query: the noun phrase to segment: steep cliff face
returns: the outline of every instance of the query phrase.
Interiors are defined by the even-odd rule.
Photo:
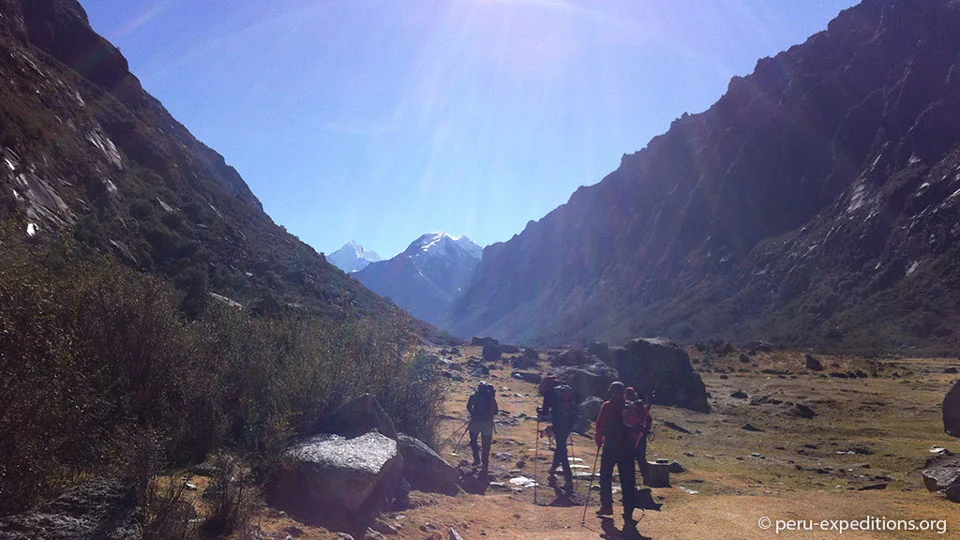
[[[323,312],[333,312],[346,308],[369,314],[387,307],[378,297],[324,261],[323,257],[272,221],[238,173],[221,156],[198,141],[143,89],[118,50],[91,29],[82,7],[74,0],[0,0],[0,209],[0,217],[21,216],[38,236],[72,232],[82,245],[113,254],[131,266],[167,277],[187,292],[190,310],[213,292],[247,304],[265,298]]]
[[[960,267],[958,261],[960,157],[955,145],[960,139],[960,3],[946,0],[867,0],[832,21],[827,30],[773,58],[760,59],[753,74],[732,80],[726,94],[704,114],[685,115],[638,153],[624,156],[620,167],[598,184],[578,190],[569,201],[507,242],[486,248],[474,285],[446,313],[442,323],[456,335],[493,335],[513,342],[548,343],[600,338],[617,341],[636,335],[663,334],[686,341],[717,337],[739,340],[763,339],[835,349],[877,350],[922,347],[929,351],[947,350],[957,344]]]

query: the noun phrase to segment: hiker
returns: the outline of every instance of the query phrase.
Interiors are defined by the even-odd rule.
[[[539,390],[543,398],[542,406],[537,409],[540,420],[546,420],[548,415],[552,422],[553,436],[555,440],[555,448],[551,465],[549,471],[548,484],[554,488],[558,487],[555,475],[557,466],[561,466],[564,479],[563,493],[567,496],[573,495],[573,479],[571,467],[569,462],[567,444],[569,436],[573,430],[577,416],[577,403],[575,395],[571,387],[560,383],[556,377],[549,376],[545,379]]]
[[[650,414],[650,403],[646,400],[638,399],[636,391],[633,387],[627,387],[624,393],[626,403],[623,414],[623,422],[627,427],[628,441],[634,450],[634,455],[637,461],[644,484],[648,483],[649,466],[646,457],[647,440],[652,424],[652,418]]]
[[[495,389],[492,385],[482,381],[478,386],[476,392],[469,397],[467,404],[467,409],[470,414],[469,430],[470,434],[470,445],[473,455],[473,467],[481,465],[481,476],[486,479],[488,472],[489,456],[491,448],[494,425],[493,421],[499,410],[495,396]],[[478,436],[482,439],[482,455],[481,448],[477,444]]]
[[[600,492],[601,506],[595,515],[602,516],[613,516],[612,479],[614,465],[618,469],[622,494],[624,527],[635,527],[636,523],[632,518],[635,505],[635,472],[633,447],[628,443],[627,428],[622,418],[625,405],[624,384],[616,380],[609,387],[610,399],[602,404],[596,423],[595,432],[595,441],[599,450],[602,446],[600,473]]]

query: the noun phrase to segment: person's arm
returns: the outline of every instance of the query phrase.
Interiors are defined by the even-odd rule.
[[[498,404],[495,398],[492,398],[493,403],[492,404],[492,417],[496,417],[497,414],[498,416],[499,410]]]
[[[551,393],[547,393],[543,398],[542,404],[539,410],[541,417],[545,416],[550,413],[551,408],[552,400],[550,399]]]
[[[476,407],[476,402],[475,395],[471,395],[468,399],[467,405],[467,409],[468,411],[471,415],[473,414]]]
[[[609,402],[605,402],[601,407],[601,408],[596,421],[595,432],[595,442],[598,448],[602,446],[604,429],[607,420],[606,418],[609,414]]]

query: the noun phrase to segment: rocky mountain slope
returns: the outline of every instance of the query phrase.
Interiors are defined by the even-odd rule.
[[[432,323],[436,321],[457,295],[468,285],[482,254],[482,248],[465,236],[453,237],[445,233],[430,233],[422,236],[408,246],[404,252],[389,260],[371,264],[352,275],[359,281],[382,296],[388,297],[419,319]]]
[[[351,273],[361,270],[373,262],[380,262],[382,259],[377,252],[366,250],[352,239],[336,251],[326,256],[328,262],[336,266],[347,273]]]
[[[184,307],[189,313],[217,294],[264,309],[287,304],[330,314],[347,309],[361,314],[393,309],[364,287],[326,262],[322,256],[272,221],[238,173],[221,156],[194,138],[159,102],[144,91],[119,51],[90,28],[85,12],[75,0],[0,0],[0,218],[27,220],[26,227],[40,238],[60,232],[73,233],[83,246],[111,253],[130,266],[168,278],[187,294]]]
[[[641,151],[623,157],[620,167],[596,185],[579,189],[568,202],[505,243],[487,247],[475,281],[443,317],[442,324],[458,336],[490,335],[513,342],[556,343],[598,338],[616,341],[639,335],[660,334],[687,342],[717,337],[743,341],[756,339],[835,350],[873,351],[915,349],[931,353],[957,350],[960,338],[960,139],[960,4],[950,0],[867,0],[841,13],[825,31],[774,57],[760,60],[751,76],[733,78],[725,95],[705,113],[682,116]]]

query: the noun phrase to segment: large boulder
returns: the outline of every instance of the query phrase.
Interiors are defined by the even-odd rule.
[[[288,448],[284,454],[285,466],[276,474],[269,487],[270,502],[307,521],[352,526],[368,521],[392,499],[406,496],[404,490],[409,491],[409,484],[402,478],[403,462],[397,441],[374,431],[349,439],[334,434],[321,434],[306,439]]]
[[[511,364],[513,368],[520,369],[528,369],[537,367],[537,362],[533,359],[525,355],[521,356],[516,356],[511,359]]]
[[[533,348],[528,347],[523,350],[523,355],[527,358],[537,361],[539,360],[539,352]]]
[[[823,367],[822,363],[816,358],[809,354],[805,354],[805,366],[807,370],[814,371],[822,371]]]
[[[504,344],[500,344],[500,349],[502,353],[507,354],[517,354],[521,352],[518,346],[512,345]]]
[[[135,492],[116,480],[94,479],[71,488],[52,501],[33,511],[7,516],[0,519],[0,538],[12,540],[70,540],[74,539],[141,540],[143,536],[137,521],[137,504]]]
[[[932,492],[941,492],[945,494],[947,498],[953,502],[960,502],[960,459],[949,459],[941,460],[932,464],[922,472],[925,487]]]
[[[480,337],[474,336],[471,341],[471,346],[476,346],[499,345],[499,341],[491,337]]]
[[[627,386],[632,386],[637,389],[639,395],[643,396],[655,391],[654,404],[677,406],[701,412],[710,412],[705,386],[699,374],[694,371],[687,353],[677,345],[662,339],[633,339],[623,349],[616,351],[615,360],[620,380]]]
[[[955,437],[960,437],[960,381],[958,380],[947,394],[942,405],[942,411],[944,427],[945,432]]]
[[[549,374],[557,376],[561,382],[573,388],[576,395],[581,399],[591,396],[606,397],[609,385],[617,378],[617,372],[602,362],[596,362],[591,365],[559,367],[551,370]]]
[[[392,439],[397,440],[397,432],[392,420],[375,398],[369,394],[364,394],[335,409],[327,418],[322,427],[321,432],[340,435],[348,439],[356,437],[374,430]]]
[[[591,396],[582,401],[579,407],[581,416],[594,422],[598,417],[600,409],[605,400],[595,396]]]
[[[556,355],[549,358],[549,362],[553,367],[574,366],[583,366],[593,364],[596,359],[590,356],[587,352],[580,348],[575,347],[566,350]]]
[[[401,432],[398,437],[398,442],[403,461],[403,476],[415,490],[443,493],[455,496],[458,492],[459,472],[422,441]]]
[[[495,361],[500,360],[502,355],[501,346],[497,344],[488,344],[483,346],[482,351],[482,356],[485,361]]]

